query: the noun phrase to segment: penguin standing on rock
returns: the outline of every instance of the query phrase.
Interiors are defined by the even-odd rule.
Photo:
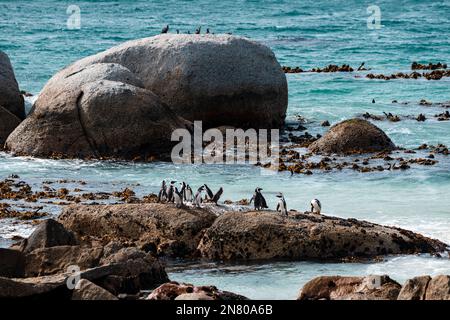
[[[174,183],[175,185],[176,181],[171,181],[170,185],[166,187],[167,201],[169,202],[173,202],[174,200]]]
[[[277,211],[281,212],[282,215],[287,216],[288,216],[288,212],[286,202],[282,193],[279,193],[275,196],[279,198],[279,201],[277,205],[276,210]]]
[[[175,204],[177,208],[181,208],[183,205],[183,197],[182,192],[178,191],[177,187],[174,187],[174,191],[173,195]]]
[[[217,204],[217,203],[221,196],[223,192],[223,188],[221,186],[217,193],[214,194],[210,188],[205,184],[204,185],[206,192],[206,199],[211,201]]]
[[[201,208],[202,198],[202,193],[204,189],[204,186],[201,186],[198,190],[196,194],[195,195],[194,200],[194,204],[197,208]]]
[[[158,196],[158,202],[166,201],[167,199],[166,187],[166,183],[164,179],[162,182],[162,183]]]
[[[163,28],[161,32],[163,34],[164,34],[168,33],[169,29],[169,25],[165,25],[167,26]]]
[[[191,188],[188,183],[186,187],[186,189],[184,195],[184,200],[189,202],[193,202],[193,193]]]
[[[255,189],[255,192],[249,203],[251,204],[252,201],[254,201],[254,206],[255,210],[259,210],[263,209],[268,208],[266,201],[261,192],[263,189],[258,187],[258,188]]]
[[[320,214],[321,212],[321,206],[322,208],[320,201],[317,199],[313,199],[311,202],[311,212],[313,213]]]
[[[200,34],[201,32],[201,26],[200,26],[196,29],[195,34]]]

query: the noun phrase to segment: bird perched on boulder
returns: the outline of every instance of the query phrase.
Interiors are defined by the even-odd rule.
[[[253,200],[254,202],[254,206],[255,210],[260,210],[268,207],[265,199],[261,192],[263,189],[258,187],[258,188],[255,189],[255,192],[249,203],[250,205]]]
[[[168,33],[169,29],[169,25],[167,25],[162,29],[161,33],[164,34]]]
[[[313,199],[311,202],[311,212],[313,213],[320,214],[321,212],[321,204],[319,200],[317,199]]]
[[[201,32],[201,26],[200,26],[196,29],[195,34],[200,34]]]
[[[281,192],[276,195],[279,199],[276,209],[276,211],[282,212],[280,213],[283,215],[288,216],[288,212],[286,202],[282,193]]]

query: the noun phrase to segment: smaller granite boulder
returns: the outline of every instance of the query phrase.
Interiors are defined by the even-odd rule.
[[[327,133],[309,146],[310,151],[315,153],[334,154],[342,154],[367,153],[385,151],[391,151],[396,148],[394,144],[388,136],[380,129],[368,121],[360,119],[350,119],[339,123],[331,127]]]
[[[299,294],[298,300],[396,300],[402,286],[387,276],[382,276],[370,275],[372,276],[360,277],[330,276],[321,276],[313,279],[305,284]]]
[[[420,277],[415,277],[406,281],[401,290],[398,297],[398,300],[425,300],[427,286],[431,279],[431,276],[418,276]]]
[[[155,289],[147,298],[147,300],[249,300],[246,297],[226,291],[222,291],[218,289],[214,286],[195,286],[191,284],[181,283],[176,282],[172,281],[164,284]]]
[[[40,223],[36,229],[25,242],[23,252],[28,253],[40,248],[45,248],[59,246],[72,246],[77,244],[75,237],[72,232],[66,230],[62,224],[52,219],[48,219]]]
[[[426,290],[426,300],[450,300],[450,276],[448,275],[439,275],[434,277],[433,277],[428,284],[428,286]]]
[[[76,288],[75,288],[72,296],[72,300],[117,300],[119,299],[106,290],[85,279],[81,279],[77,284]]]

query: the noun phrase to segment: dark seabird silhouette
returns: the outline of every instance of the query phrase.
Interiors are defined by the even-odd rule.
[[[205,184],[204,187],[205,187],[207,199],[212,201],[213,202],[217,204],[217,203],[221,196],[223,192],[223,188],[221,186],[217,193],[214,194],[210,188]]]
[[[166,185],[165,179],[164,181],[163,179],[162,183],[158,196],[158,202],[160,202],[164,200],[165,201],[167,200]]]
[[[200,34],[201,32],[201,26],[197,28],[195,32],[195,34]]]
[[[206,30],[206,34],[209,34],[210,33],[210,29],[208,27]]]
[[[176,33],[179,34],[179,30],[177,28]]]
[[[161,32],[163,34],[168,33],[169,29],[169,25],[165,25],[167,26],[163,28]]]
[[[372,103],[376,103],[375,98],[374,100],[373,98]]]

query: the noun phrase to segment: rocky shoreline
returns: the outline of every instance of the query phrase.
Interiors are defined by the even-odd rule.
[[[432,277],[427,275],[415,277],[406,281],[403,286],[386,275],[370,275],[365,277],[347,276],[323,276],[315,278],[306,283],[300,291],[297,299],[300,300],[450,300],[450,275],[440,275]]]
[[[125,204],[121,205],[73,205],[66,208],[56,221],[51,219],[43,220],[30,237],[18,242],[8,249],[0,249],[0,298],[55,299],[171,299],[204,300],[245,299],[245,297],[211,287],[170,282],[164,267],[167,258],[196,259],[218,261],[267,261],[279,259],[300,260],[356,261],[360,259],[372,259],[386,254],[448,253],[446,244],[403,229],[383,226],[363,221],[290,211],[287,218],[270,211],[228,212],[221,214],[209,209],[177,208],[171,204]],[[299,298],[306,299],[334,298],[336,294],[311,294],[311,285],[306,285]],[[70,287],[70,282],[78,283],[78,287]]]

